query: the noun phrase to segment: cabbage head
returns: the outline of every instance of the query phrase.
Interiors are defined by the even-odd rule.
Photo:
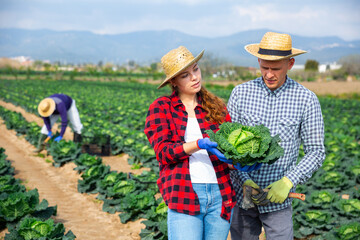
[[[216,133],[211,130],[204,131],[209,135],[210,140],[218,143],[218,148],[228,159],[232,159],[234,164],[239,163],[243,166],[248,165],[252,165],[258,162],[272,164],[282,156],[283,156],[284,152],[283,148],[279,144],[281,138],[277,135],[272,138],[268,128],[263,125],[250,126],[246,126],[239,123],[234,123],[226,122],[221,125]]]

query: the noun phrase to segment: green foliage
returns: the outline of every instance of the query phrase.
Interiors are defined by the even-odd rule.
[[[52,155],[54,161],[53,165],[56,167],[60,167],[61,166],[67,162],[72,161],[78,158],[81,152],[81,149],[78,143],[74,143],[73,141],[68,141],[62,140],[58,142],[53,141],[51,142],[50,147],[47,148],[48,153]]]
[[[74,162],[77,166],[77,167],[73,169],[76,170],[80,173],[85,171],[89,168],[93,166],[102,164],[102,158],[85,153],[83,154],[82,154],[74,160]]]
[[[82,193],[96,193],[99,191],[98,186],[98,182],[106,176],[110,171],[110,166],[106,166],[101,164],[102,165],[96,165],[89,168],[81,175],[82,179],[83,180],[78,180],[78,191]]]
[[[204,131],[209,135],[209,139],[218,143],[218,148],[228,159],[232,159],[235,163],[239,163],[242,165],[251,165],[257,162],[272,164],[285,153],[283,149],[279,144],[280,140],[279,136],[271,137],[269,129],[263,125],[251,126],[245,126],[238,123],[232,123],[226,122],[221,125],[219,130],[215,133],[210,130]]]
[[[318,71],[318,69],[319,63],[315,60],[310,60],[310,59],[306,61],[305,65],[305,69],[306,71],[310,70],[314,71]]]
[[[341,199],[340,201],[336,202],[336,208],[337,208],[341,211],[339,212],[342,216],[343,215],[350,217],[360,217],[360,200],[356,199]]]
[[[59,91],[68,94],[76,99],[77,106],[80,112],[80,117],[84,126],[84,131],[94,128],[97,137],[90,139],[95,144],[101,144],[105,140],[100,135],[110,136],[111,151],[115,155],[125,153],[129,155],[128,163],[151,168],[152,173],[158,176],[158,163],[152,149],[143,133],[144,123],[149,104],[159,96],[169,94],[169,90],[165,88],[158,90],[153,85],[123,82],[43,81],[35,79],[33,76],[31,81],[25,80],[0,80],[0,95],[2,100],[13,103],[37,115],[37,104],[43,96],[49,95],[55,91]],[[307,193],[307,200],[304,202],[293,200],[294,220],[294,233],[298,238],[325,239],[341,239],[336,231],[349,220],[360,223],[360,218],[355,215],[347,214],[337,204],[343,194],[348,194],[349,200],[360,199],[360,185],[358,171],[360,156],[360,116],[357,111],[360,107],[359,95],[353,94],[336,97],[319,97],[325,124],[325,136],[326,158],[324,163],[320,169],[314,173],[311,179],[305,183],[297,186],[297,192]],[[119,193],[110,193],[118,182],[124,181],[133,182],[134,187],[130,194],[136,195],[150,188],[159,193],[152,177],[148,179],[137,176],[131,176],[127,179],[126,172],[118,175],[110,172],[96,181],[94,192],[99,191],[98,199],[104,200],[103,209],[108,212],[122,212],[121,206],[124,195]],[[302,224],[297,216],[311,210],[319,210],[331,213],[331,217],[326,225],[313,227]],[[30,132],[26,120],[19,117],[10,117],[14,114],[18,114],[0,107],[0,114],[5,122],[10,121],[9,125],[20,134],[24,132],[26,140]],[[159,239],[164,238],[165,230],[161,235],[155,223],[164,224],[163,228],[166,229],[166,221],[153,220],[153,225],[148,224],[142,233],[146,233],[142,238]],[[229,98],[232,88],[209,85],[208,89],[225,100]],[[301,149],[299,157],[300,161],[309,149]],[[314,194],[320,191],[327,191],[331,196],[324,194]],[[307,71],[306,76],[314,78],[313,72]],[[155,209],[156,204],[151,207],[155,218]],[[32,131],[36,134],[40,132],[39,128]],[[145,218],[150,221],[151,216],[147,214]],[[334,197],[332,204],[327,203]],[[340,174],[332,175],[332,171]],[[100,72],[99,77],[104,76]],[[166,213],[162,216],[166,219]],[[78,76],[84,73],[79,72]],[[134,219],[139,215],[134,215]],[[33,124],[32,128],[37,127]]]
[[[360,223],[358,222],[351,222],[353,223],[349,223],[342,226],[337,230],[337,234],[340,239],[347,240],[360,239]]]
[[[141,239],[153,240],[166,240],[167,238],[167,212],[168,208],[164,202],[162,202],[155,208],[153,205],[151,208],[148,212],[146,216],[147,220],[140,222],[143,223],[146,227],[145,229],[141,229],[140,235]]]
[[[21,185],[19,179],[15,179],[12,175],[3,175],[5,176],[0,176],[0,194],[7,193],[5,194],[9,194],[19,192],[25,192],[25,186]]]
[[[334,201],[337,200],[338,200],[338,196],[336,194],[326,190],[321,190],[323,191],[314,191],[310,194],[309,203],[314,207],[319,208],[328,209],[332,206]]]
[[[27,192],[16,192],[8,194],[4,193],[0,194],[0,222],[2,221],[9,222],[13,222],[18,220],[24,216],[28,214],[32,214],[34,216],[49,217],[54,214],[56,214],[56,207],[48,207],[48,203],[45,199],[39,204],[39,197],[37,189],[34,189]]]
[[[18,223],[15,228],[10,229],[10,233],[5,236],[5,240],[39,240],[37,239],[44,240],[72,240],[76,238],[74,234],[70,231],[65,234],[65,228],[63,224],[59,223],[55,224],[53,219],[42,220],[37,218],[30,217],[26,217]]]

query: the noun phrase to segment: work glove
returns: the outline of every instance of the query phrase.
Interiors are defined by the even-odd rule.
[[[233,165],[234,168],[240,171],[247,172],[248,172],[252,171],[257,170],[261,167],[262,163],[256,163],[252,165],[245,165],[243,168],[240,163],[238,163]]]
[[[283,203],[288,196],[291,188],[293,187],[293,183],[285,176],[284,177],[277,181],[269,185],[267,188],[271,188],[270,189],[267,195],[267,199],[271,200],[270,201],[270,202],[279,203]]]
[[[55,142],[60,142],[58,141],[62,140],[62,136],[59,136],[54,139]]]
[[[267,197],[267,192],[263,191],[263,189],[259,188],[255,188],[258,192],[258,194],[255,194],[251,196],[251,198],[254,204],[262,206],[268,205],[266,204],[270,203],[269,199],[265,198]]]
[[[48,131],[47,137],[53,138],[52,137],[52,132],[50,131]]]
[[[255,189],[260,189],[260,188],[253,180],[249,179],[248,179],[244,182],[243,186],[249,186]]]
[[[213,142],[208,138],[204,138],[202,139],[198,139],[197,141],[197,145],[199,149],[204,149],[208,151],[217,156],[219,160],[229,164],[232,164],[232,160],[228,160],[216,147],[219,145],[215,142]]]

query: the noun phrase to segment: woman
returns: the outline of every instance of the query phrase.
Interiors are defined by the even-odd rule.
[[[162,57],[161,64],[167,77],[158,88],[170,84],[173,91],[172,95],[158,98],[150,106],[147,117],[144,131],[156,153],[160,168],[160,176],[157,182],[164,200],[168,206],[168,239],[212,239],[217,240],[226,239],[229,232],[231,212],[236,202],[235,194],[230,180],[228,164],[224,163],[228,160],[216,149],[217,143],[209,141],[204,131],[210,129],[215,131],[223,121],[231,121],[226,109],[225,103],[219,98],[207,91],[202,85],[201,72],[197,62],[202,57],[204,50],[195,58],[185,47],[181,46],[172,50]],[[246,171],[253,170],[246,167]]]

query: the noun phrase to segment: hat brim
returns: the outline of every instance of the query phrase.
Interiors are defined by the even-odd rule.
[[[181,69],[174,73],[170,76],[169,76],[159,85],[157,89],[159,89],[163,87],[170,82],[168,81],[175,77],[182,72],[182,71],[190,66],[201,59],[203,55],[205,50],[202,50],[193,60],[188,63],[182,68]]]
[[[55,111],[56,105],[55,101],[53,99],[49,98],[46,98],[41,101],[42,102],[44,101],[49,102],[50,106],[48,111],[42,111],[40,108],[40,106],[41,102],[38,106],[38,112],[40,116],[44,117],[48,117]]]
[[[307,51],[302,50],[294,48],[292,48],[292,54],[284,56],[269,55],[259,54],[259,44],[249,44],[244,47],[246,51],[255,56],[261,59],[273,61],[275,61],[290,58],[298,55],[306,53]]]

